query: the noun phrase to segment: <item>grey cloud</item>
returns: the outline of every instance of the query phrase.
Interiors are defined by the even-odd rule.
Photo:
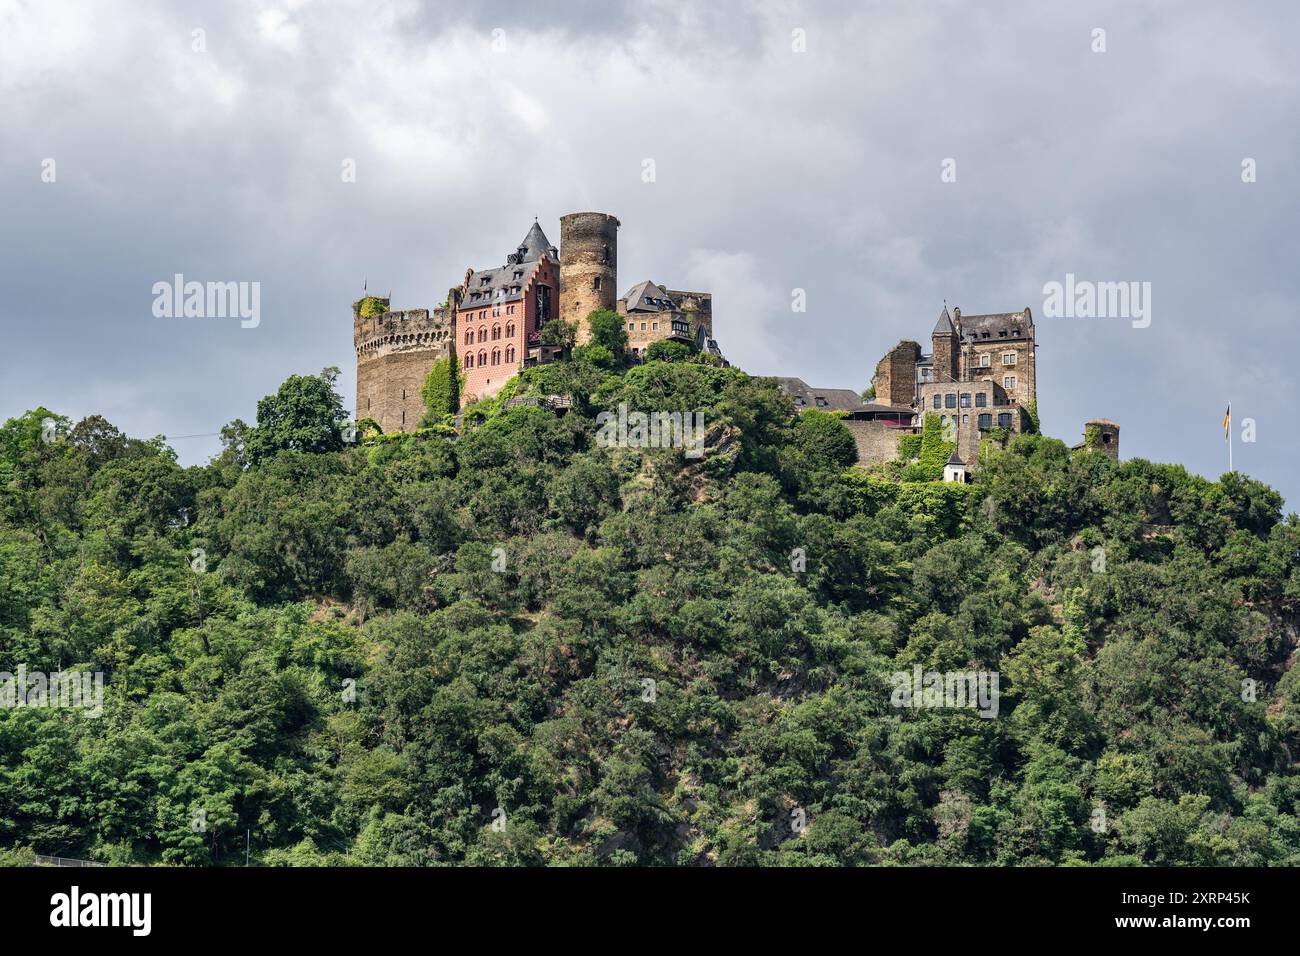
[[[537,215],[555,240],[560,214],[579,208],[610,209],[622,218],[621,285],[643,278],[715,286],[716,333],[728,355],[753,373],[796,375],[819,385],[863,388],[879,355],[901,337],[925,337],[944,298],[968,313],[1042,307],[1042,284],[1065,277],[1152,282],[1155,318],[1144,331],[1119,320],[1040,319],[1040,405],[1046,431],[1072,442],[1096,414],[1122,422],[1124,455],[1179,462],[1212,477],[1227,468],[1219,422],[1225,402],[1258,422],[1259,442],[1236,448],[1236,465],[1296,500],[1300,486],[1292,444],[1296,354],[1297,75],[1290,46],[1300,15],[1289,2],[1251,4],[1249,15],[1212,3],[1101,3],[1074,10],[1038,3],[828,3],[326,4],[0,3],[0,276],[7,347],[0,362],[0,415],[44,404],[75,417],[99,411],[134,434],[215,432],[290,374],[338,364],[352,389],[349,305],[365,281],[411,308],[437,303],[466,267],[497,263]],[[254,331],[223,321],[154,319],[149,286],[179,271],[194,279],[261,281],[263,323]],[[177,442],[183,461],[202,461],[215,440]],[[1258,160],[1259,182],[1241,183],[1242,157]],[[808,313],[790,313],[792,288],[807,289]],[[40,182],[42,158],[57,159],[58,183]],[[1092,28],[1107,29],[1107,53],[1089,51]],[[939,182],[944,157],[957,159],[957,183]],[[207,53],[191,52],[191,29],[206,29]],[[357,183],[340,182],[343,159],[356,159]],[[657,182],[640,181],[642,159],[656,160]],[[807,53],[790,51],[794,28],[806,30]],[[505,51],[491,49],[495,28],[504,29]]]

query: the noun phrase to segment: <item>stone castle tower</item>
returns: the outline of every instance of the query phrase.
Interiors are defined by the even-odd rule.
[[[353,303],[353,328],[357,367],[356,420],[371,418],[387,433],[414,430],[424,413],[421,388],[434,362],[452,353],[454,303],[445,308],[390,311],[388,297],[368,296]],[[453,301],[459,290],[452,290]]]
[[[594,212],[581,212],[561,216],[559,291],[559,319],[578,325],[577,341],[580,345],[589,341],[590,333],[584,321],[591,311],[603,309],[614,311],[618,300],[617,283],[617,232],[621,222],[612,215]]]

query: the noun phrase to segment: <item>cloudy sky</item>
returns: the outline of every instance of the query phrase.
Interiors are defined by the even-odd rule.
[[[0,0],[0,419],[42,404],[75,418],[99,412],[133,435],[202,435],[243,417],[286,376],[339,365],[348,406],[355,388],[349,307],[366,282],[401,308],[435,306],[467,268],[499,265],[537,217],[556,243],[560,214],[593,208],[620,216],[620,292],[643,278],[714,293],[715,332],[728,358],[751,373],[797,375],[818,386],[865,387],[879,356],[901,338],[926,338],[945,300],[969,314],[1031,308],[1038,320],[1040,410],[1045,431],[1073,443],[1090,416],[1120,421],[1124,456],[1179,462],[1211,478],[1227,469],[1223,406],[1255,421],[1256,442],[1236,441],[1236,466],[1282,490],[1292,510],[1300,498],[1297,367],[1300,358],[1298,9],[1293,2],[1028,2],[730,3],[713,0],[491,4],[383,2],[194,3],[90,0]],[[260,282],[261,325],[242,329],[237,319],[155,318],[152,285],[179,273],[192,280]],[[1150,327],[1122,318],[1046,317],[1043,285],[1066,277],[1151,283]],[[183,462],[202,462],[218,449],[215,437],[175,439]],[[791,310],[794,289],[806,290],[806,312]]]

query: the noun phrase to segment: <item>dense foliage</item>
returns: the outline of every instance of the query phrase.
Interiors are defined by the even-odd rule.
[[[1270,489],[1234,473],[1212,483],[1175,466],[1111,459],[1030,434],[987,456],[972,485],[892,481],[845,467],[848,448],[830,415],[799,420],[771,382],[693,361],[652,362],[621,372],[578,360],[533,368],[510,385],[511,395],[571,395],[568,413],[484,403],[458,439],[433,430],[363,445],[335,445],[340,407],[325,378],[294,379],[259,407],[258,426],[229,427],[227,452],[206,466],[182,468],[162,442],[129,439],[98,417],[73,424],[40,408],[0,428],[0,670],[98,669],[108,675],[102,717],[54,708],[0,710],[0,849],[115,861],[243,864],[246,838],[260,864],[1173,864],[1300,864],[1300,673],[1291,667],[1300,601],[1300,524]],[[678,449],[595,448],[595,413],[618,408],[704,412],[707,454],[691,460]],[[912,669],[998,671],[1002,701],[994,719],[968,709],[891,707],[891,674]],[[927,427],[921,466],[938,463],[943,437]]]
[[[425,412],[420,424],[425,427],[447,422],[459,410],[461,378],[454,357],[448,356],[435,361],[422,386],[422,396]]]

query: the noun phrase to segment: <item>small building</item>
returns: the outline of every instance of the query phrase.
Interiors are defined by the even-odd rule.
[[[712,297],[710,293],[670,290],[650,280],[645,280],[633,286],[616,304],[616,310],[626,323],[629,353],[642,358],[651,344],[663,340],[678,341],[700,351],[721,357],[721,351],[713,337],[712,326]]]
[[[1085,422],[1084,440],[1072,446],[1072,450],[1094,450],[1102,452],[1115,461],[1119,461],[1119,437],[1120,425],[1114,421],[1098,418]]]
[[[969,468],[955,450],[945,464],[943,476],[944,482],[951,482],[966,483],[969,479]]]
[[[863,465],[892,460],[897,457],[900,436],[917,432],[917,414],[912,408],[864,402],[860,394],[850,389],[816,388],[796,377],[777,377],[776,381],[780,390],[791,398],[797,412],[815,410],[840,413],[842,422],[854,437],[858,456],[858,464]]]

